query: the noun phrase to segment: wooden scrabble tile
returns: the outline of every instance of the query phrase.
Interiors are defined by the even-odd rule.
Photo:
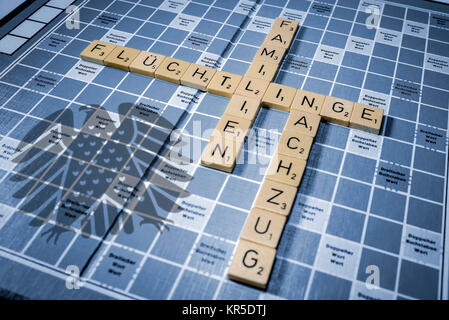
[[[252,78],[245,76],[241,81],[237,88],[235,92],[235,94],[252,98],[255,98],[261,100],[267,88],[270,83],[267,81],[259,79]]]
[[[270,107],[276,109],[289,112],[290,106],[295,96],[296,92],[295,88],[275,83],[271,82],[269,85],[262,99],[262,105],[266,107]]]
[[[275,249],[251,242],[246,240],[240,239],[230,266],[228,273],[228,278],[240,282],[260,288],[264,289],[268,282],[275,257],[276,251]]]
[[[214,69],[199,65],[195,64],[191,64],[187,70],[184,74],[181,79],[181,84],[187,86],[198,89],[203,91],[207,91],[207,86],[210,82],[216,71]]]
[[[324,105],[325,96],[320,94],[315,93],[304,90],[297,90],[296,94],[291,106],[291,109],[299,110],[312,113],[319,114],[322,108],[323,103]]]
[[[226,139],[223,137],[216,136],[212,136],[209,142],[203,151],[201,158],[201,164],[208,167],[227,172],[232,172],[236,162],[239,153],[243,145],[244,140],[242,139],[232,138]]]
[[[160,65],[166,57],[163,55],[145,51],[141,51],[140,53],[129,66],[129,71],[133,72],[148,76],[155,77],[155,71]]]
[[[185,61],[169,57],[166,57],[155,71],[155,77],[162,80],[167,81],[178,84],[180,84],[180,80],[182,76],[186,71],[190,65],[190,63]]]
[[[270,31],[267,35],[264,41],[264,44],[268,45],[277,46],[286,49],[288,49],[291,44],[292,41],[294,36],[294,33],[286,31],[276,28],[275,28],[270,30]]]
[[[301,181],[306,165],[306,161],[302,159],[298,159],[297,157],[291,157],[286,155],[275,153],[266,173],[266,178],[279,182],[290,185],[294,187],[298,187]]]
[[[249,128],[251,127],[251,121],[246,119],[229,114],[223,114],[214,131],[212,134],[213,136],[222,137],[226,139],[233,138],[239,138],[243,140],[245,137]]]
[[[379,108],[364,105],[359,103],[355,103],[353,108],[351,117],[349,127],[369,132],[375,134],[379,134],[383,116],[383,110]]]
[[[217,71],[207,87],[207,92],[218,95],[228,97],[232,97],[240,82],[242,78],[240,75],[221,71]]]
[[[94,40],[82,51],[80,55],[81,59],[99,64],[104,64],[104,59],[115,49],[116,45],[105,42],[103,42],[98,40]]]
[[[282,154],[289,156],[296,157],[299,159],[307,160],[313,141],[313,137],[308,136],[306,135],[300,134],[293,130],[284,130],[281,135],[277,148],[277,153]]]
[[[133,61],[140,53],[141,51],[137,49],[120,46],[116,46],[107,56],[104,61],[104,64],[108,66],[124,70],[129,72],[129,66]]]
[[[225,114],[234,115],[234,116],[248,120],[252,122],[255,118],[260,108],[260,100],[242,96],[234,94],[232,97],[224,113]]]
[[[269,179],[270,178],[265,178],[260,189],[255,202],[255,206],[263,209],[284,215],[288,217],[297,192],[297,188],[292,186],[288,185]]]
[[[254,206],[249,214],[242,232],[241,238],[267,246],[272,248],[276,248],[283,230],[286,220],[285,216],[274,213],[255,207]]]
[[[271,82],[274,78],[278,69],[278,64],[263,61],[259,60],[254,60],[251,64],[247,71],[245,75],[246,76]]]
[[[297,110],[291,109],[289,117],[285,126],[285,130],[290,130],[295,132],[313,137],[315,137],[318,128],[320,123],[321,118],[319,115]]]
[[[264,44],[262,44],[259,49],[256,53],[254,60],[258,60],[273,63],[280,64],[284,55],[286,50],[283,48],[276,46]]]
[[[275,19],[275,21],[272,26],[272,29],[279,29],[285,32],[289,32],[294,34],[297,31],[299,23],[298,21],[279,17]]]
[[[322,109],[320,114],[323,120],[334,123],[344,126],[349,126],[351,116],[354,103],[350,101],[334,97],[326,96]]]

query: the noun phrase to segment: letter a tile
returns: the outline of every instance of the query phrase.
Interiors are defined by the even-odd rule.
[[[300,134],[304,134],[313,137],[315,137],[317,131],[320,123],[321,118],[319,115],[301,111],[295,110],[292,109],[290,113],[289,117],[285,126],[285,130],[290,130],[296,132]]]

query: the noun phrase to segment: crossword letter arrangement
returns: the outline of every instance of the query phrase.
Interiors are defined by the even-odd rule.
[[[261,288],[266,288],[276,254],[276,248],[300,184],[312,144],[321,120],[369,132],[375,134],[379,133],[383,116],[383,110],[342,99],[301,90],[272,82],[298,28],[298,22],[293,20],[277,18],[244,76],[216,70],[163,55],[115,45],[95,40],[86,47],[81,54],[82,59],[96,63],[137,73],[231,98],[226,110],[217,125],[201,157],[201,165],[228,172],[232,172],[248,131],[252,125],[261,106],[285,111],[290,113],[276,150],[254,204],[248,217],[228,272],[228,278]]]

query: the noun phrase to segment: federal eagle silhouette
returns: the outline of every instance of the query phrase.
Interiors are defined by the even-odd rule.
[[[122,230],[127,233],[132,233],[134,229],[133,219],[137,219],[138,225],[151,224],[162,232],[166,226],[167,217],[170,212],[179,212],[183,208],[175,203],[178,198],[190,195],[156,171],[155,164],[159,166],[169,164],[170,160],[164,156],[159,155],[162,146],[170,140],[170,134],[175,125],[157,113],[147,112],[144,116],[137,112],[130,116],[125,117],[129,110],[138,106],[131,103],[122,103],[119,107],[119,116],[99,106],[82,106],[74,110],[68,108],[63,111],[59,110],[51,114],[28,131],[18,148],[27,150],[12,160],[16,163],[16,174],[10,177],[11,181],[24,184],[11,196],[23,200],[20,209],[36,215],[29,225],[39,227],[45,224],[51,219],[57,222],[40,234],[47,237],[47,243],[53,238],[55,245],[61,234],[68,231],[71,227],[81,228],[83,237],[94,235],[104,237],[109,233],[116,234]],[[186,174],[180,180],[188,181],[193,178]],[[81,129],[75,130],[75,116]],[[191,160],[179,157],[181,164]],[[39,178],[43,183],[29,178]],[[31,146],[26,142],[32,142]]]

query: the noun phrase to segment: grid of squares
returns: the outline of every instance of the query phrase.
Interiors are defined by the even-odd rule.
[[[9,33],[0,38],[0,53],[11,55],[15,52],[30,39],[47,25],[66,9],[68,8],[73,1],[67,0],[53,0],[39,8],[13,29],[9,31]]]
[[[86,86],[55,72],[76,58],[89,41],[106,35],[109,28],[132,34],[126,45],[168,55],[192,62],[213,61],[225,71],[243,74],[265,35],[258,26],[280,15],[300,17],[301,27],[275,82],[363,103],[371,103],[384,109],[386,115],[381,137],[377,139],[338,126],[322,124],[310,156],[303,183],[282,238],[269,287],[265,293],[225,280],[225,271],[238,237],[237,224],[243,225],[253,200],[244,195],[255,195],[279,136],[268,134],[268,130],[284,127],[287,115],[279,111],[262,109],[254,123],[259,137],[249,137],[241,156],[249,158],[254,154],[250,143],[256,141],[267,149],[267,154],[260,159],[265,165],[237,165],[232,175],[199,167],[197,158],[185,169],[192,177],[191,182],[179,181],[193,195],[182,201],[202,212],[203,218],[191,224],[174,215],[168,217],[176,222],[168,232],[159,233],[151,224],[146,228],[135,228],[136,232],[108,237],[86,273],[92,283],[109,285],[129,296],[151,298],[259,298],[264,297],[303,298],[358,298],[373,294],[365,289],[366,267],[375,264],[381,269],[381,288],[375,292],[378,297],[395,298],[436,298],[440,293],[442,238],[447,147],[447,73],[435,71],[430,59],[444,54],[446,29],[435,27],[432,15],[402,6],[382,5],[380,27],[367,32],[363,24],[366,18],[362,3],[347,0],[315,2],[301,1],[267,1],[254,7],[255,14],[244,13],[236,1],[193,1],[174,8],[167,7],[165,2],[141,1],[137,4],[118,0],[105,7],[98,1],[91,1],[81,8],[81,31],[56,30],[53,39],[46,39],[0,80],[3,92],[14,94],[8,103],[2,100],[4,119],[23,119],[25,127],[49,111],[37,104],[49,97],[66,102],[65,110],[96,100],[99,104],[113,94],[149,97],[167,104],[176,89],[155,80],[136,88],[129,74],[104,69]],[[193,123],[200,119],[202,128],[214,127],[229,101],[225,98],[199,93],[194,103],[190,104],[178,127],[190,132],[195,145],[204,145],[208,138],[193,135]],[[81,248],[95,247],[100,239],[78,237],[76,241],[68,236],[63,239],[73,247],[62,254],[79,262]],[[67,88],[59,91],[75,96],[63,96],[25,82],[34,74]],[[130,259],[121,278],[108,276],[104,271],[117,255]],[[3,138],[21,138],[22,129],[11,127],[5,122],[0,133]],[[12,214],[6,224],[27,226],[32,217]],[[37,235],[30,242],[13,244],[36,253],[41,251]],[[336,253],[343,254],[345,262],[339,270],[329,257]],[[166,244],[181,237],[186,241],[175,251]],[[422,34],[411,33],[409,24],[425,27]],[[425,256],[416,249],[429,242],[433,244]],[[390,239],[375,237],[382,233],[401,235]],[[409,280],[410,275],[421,275],[413,279],[427,279],[426,283]],[[74,127],[82,129],[82,119],[75,119]],[[357,190],[361,197],[350,197],[350,190]],[[332,56],[331,62],[322,59],[325,53]],[[169,166],[165,163],[159,163],[157,171]],[[145,207],[145,203],[137,203],[135,211]],[[27,106],[20,102],[20,97],[27,97]],[[179,21],[187,21],[188,26],[179,27]],[[84,88],[77,97],[77,85]],[[9,173],[2,171],[2,183]],[[428,190],[442,190],[440,194]]]

